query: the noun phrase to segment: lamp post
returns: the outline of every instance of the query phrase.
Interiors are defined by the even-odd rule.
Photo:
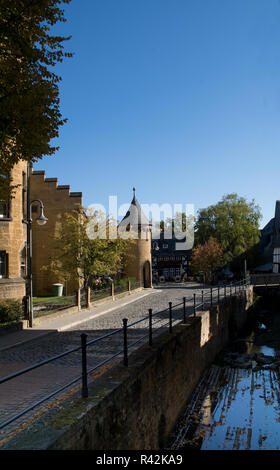
[[[39,225],[45,225],[48,220],[45,216],[43,211],[44,207],[42,201],[38,199],[36,199],[30,202],[28,200],[27,213],[27,221],[25,222],[27,225],[27,276],[29,284],[29,327],[33,328],[33,300],[32,271],[32,216],[31,214],[32,204],[36,202],[40,204],[40,215],[36,220]]]

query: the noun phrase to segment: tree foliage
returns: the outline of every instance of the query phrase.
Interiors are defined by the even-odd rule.
[[[224,261],[223,252],[221,245],[217,241],[217,240],[211,237],[206,243],[202,245],[198,245],[193,251],[192,256],[192,264],[195,269],[199,272],[203,273],[207,282],[212,282],[212,277],[216,270],[223,266]]]
[[[46,155],[51,155],[59,148],[51,145],[51,139],[58,137],[59,128],[67,121],[61,115],[59,104],[59,93],[58,84],[61,78],[51,70],[57,63],[62,62],[65,57],[71,57],[71,53],[64,52],[63,43],[70,38],[50,34],[51,29],[57,22],[66,22],[61,4],[68,4],[72,0],[0,0],[0,117],[0,189],[5,186],[11,169],[20,159],[34,162]]]
[[[179,240],[186,240],[187,249],[191,249],[193,247],[194,239],[194,216],[190,214],[187,215],[185,212],[176,212],[173,218],[168,217],[164,220],[160,220],[159,227],[160,231],[165,233],[167,238],[172,234]]]
[[[240,197],[236,194],[230,194],[223,197],[216,205],[212,205],[205,209],[199,211],[195,226],[195,236],[196,244],[204,244],[212,237],[218,241],[222,248],[224,255],[224,260],[228,263],[245,252],[258,243],[260,234],[259,227],[259,223],[261,216],[259,206],[255,204],[254,200],[248,203],[245,198]]]
[[[58,234],[56,238],[57,246],[55,252],[50,261],[50,265],[44,269],[50,269],[62,279],[66,281],[72,279],[76,279],[83,287],[87,287],[90,283],[91,278],[95,276],[114,275],[121,271],[123,264],[124,256],[131,241],[123,239],[117,235],[114,221],[108,219],[102,213],[95,211],[90,211],[80,208],[70,213],[67,213],[63,216]],[[114,237],[110,238],[113,232]]]

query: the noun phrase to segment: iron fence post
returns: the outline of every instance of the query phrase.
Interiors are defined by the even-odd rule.
[[[213,298],[213,290],[211,286],[210,291],[211,296],[210,299],[210,304],[212,308]]]
[[[220,302],[220,288],[218,285],[218,305]]]
[[[87,347],[87,334],[83,333],[81,335],[82,360],[82,398],[87,398],[88,396],[87,373],[87,355],[86,351]]]
[[[123,360],[124,366],[128,367],[128,352],[127,335],[127,324],[128,320],[129,319],[125,318],[123,320],[123,354],[124,358]]]
[[[193,297],[193,307],[194,317],[196,317],[196,295],[194,292]]]
[[[184,297],[183,300],[183,321],[185,324],[186,320],[186,297]]]
[[[172,302],[169,302],[169,333],[172,333]]]
[[[204,292],[202,289],[202,310],[204,310]]]
[[[149,309],[149,345],[152,346],[152,309]]]
[[[226,286],[224,286],[224,297],[226,297]]]

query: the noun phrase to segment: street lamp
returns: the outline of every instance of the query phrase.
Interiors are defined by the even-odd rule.
[[[27,264],[28,262],[27,276],[29,283],[29,309],[28,307],[29,315],[29,327],[33,327],[33,295],[32,274],[32,218],[31,213],[32,205],[36,202],[40,204],[40,215],[36,220],[38,224],[42,226],[45,225],[48,220],[44,214],[44,207],[42,201],[38,199],[35,199],[28,204],[27,211],[28,211],[26,225],[27,223]]]

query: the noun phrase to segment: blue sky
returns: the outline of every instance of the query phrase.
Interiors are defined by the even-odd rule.
[[[117,196],[119,205],[130,202],[134,185],[139,202],[145,204],[194,204],[195,210],[217,203],[224,195],[233,192],[259,204],[263,215],[261,227],[274,215],[275,200],[280,199],[280,0],[72,0],[71,4],[65,7],[67,22],[55,28],[54,32],[73,36],[65,47],[76,55],[55,68],[63,79],[60,85],[61,109],[68,122],[60,129],[60,136],[54,143],[61,147],[53,157],[46,157],[33,166],[35,170],[46,170],[46,177],[58,177],[59,184],[70,184],[72,191],[82,191],[84,206],[99,203],[107,207],[109,196]]]

